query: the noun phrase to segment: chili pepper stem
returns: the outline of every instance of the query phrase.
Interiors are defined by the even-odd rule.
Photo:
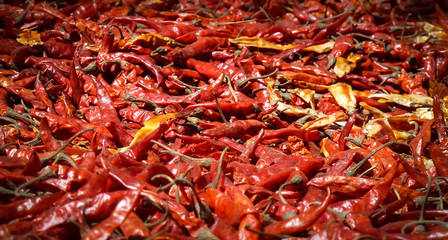
[[[159,219],[157,221],[145,223],[146,227],[151,228],[160,224],[165,221],[168,217],[170,212],[170,209],[168,203],[164,202],[163,203],[165,210],[164,215]]]
[[[18,143],[14,142],[9,142],[11,143],[7,143],[2,146],[0,146],[0,151],[2,151],[6,148],[13,145],[16,146],[17,150],[20,146]]]
[[[362,173],[357,177],[361,177],[364,176],[364,175],[378,167],[379,165],[377,162],[376,164]]]
[[[249,231],[256,233],[262,236],[272,237],[279,238],[294,238],[293,236],[282,234],[273,234],[257,230],[253,229],[252,230],[249,226],[245,226],[245,228]]]
[[[123,98],[123,100],[127,101],[136,102],[143,102],[148,104],[154,107],[155,108],[154,112],[157,114],[164,113],[162,112],[166,109],[160,107],[160,106],[152,101],[145,99],[133,96],[132,94],[128,93],[126,93]]]
[[[229,75],[226,74],[224,77],[225,77],[225,81],[228,85],[231,93],[234,98],[235,102],[238,102],[238,99],[236,95],[233,86],[232,88],[232,83],[231,83]]]
[[[23,113],[25,114],[20,114],[16,112],[12,109],[8,109],[6,113],[6,116],[12,118],[16,118],[27,121],[28,122],[32,125],[35,126],[39,126],[39,123],[35,121],[30,117],[29,118],[29,114]]]
[[[252,77],[244,79],[240,79],[236,81],[236,86],[240,89],[242,89],[249,81],[258,79],[262,79],[270,77],[277,73],[279,70],[280,69],[275,69],[274,71],[268,74],[262,76],[256,77]]]
[[[327,211],[328,211],[333,214],[342,221],[345,221],[347,215],[350,214],[350,211],[338,212],[333,209],[329,207],[328,206]]]
[[[216,92],[214,92],[213,95],[215,101],[219,112],[224,123],[228,123],[228,122],[225,117],[221,108],[219,104],[219,102],[216,95]]]
[[[37,134],[35,138],[29,141],[23,143],[26,145],[34,146],[35,145],[41,142],[41,137],[40,132],[37,132]]]
[[[153,235],[146,239],[146,240],[150,240],[157,239],[160,238],[158,237],[165,233],[169,231],[169,229],[170,228],[166,227],[164,229],[157,233]]]
[[[73,168],[78,169],[78,168],[75,162],[70,157],[65,154],[61,153],[60,152],[57,156],[56,154],[55,161],[52,163],[55,164],[60,160],[66,161],[66,162],[70,164]]]
[[[206,222],[207,222],[213,218],[211,211],[208,206],[209,205],[206,205],[202,202],[196,189],[192,182],[186,179],[175,179],[175,181],[176,183],[189,186],[193,192],[193,193],[197,200],[197,203],[199,207],[199,211],[198,216]]]
[[[27,0],[24,2],[29,4],[25,10],[24,12],[23,12],[15,18],[15,24],[21,24],[25,18],[25,17],[32,8],[33,6],[33,1],[31,0]]]
[[[0,120],[6,121],[11,123],[14,127],[16,130],[17,135],[20,136],[20,129],[19,131],[20,126],[18,125],[17,121],[9,117],[6,117],[0,116]]]
[[[303,182],[303,178],[301,176],[295,175],[290,181],[286,182],[285,183],[281,185],[278,191],[279,197],[283,203],[288,204],[289,206],[289,204],[284,198],[282,194],[282,190],[287,186],[292,185],[299,185]]]
[[[392,145],[397,143],[397,141],[391,141],[382,145],[374,150],[370,153],[363,159],[350,169],[343,171],[345,172],[347,176],[351,177],[355,176],[356,173],[363,164],[368,161],[368,159],[374,155],[376,153],[385,147]]]
[[[43,181],[50,178],[57,177],[57,175],[50,169],[46,169],[45,171],[40,174],[40,175],[35,178],[20,185],[20,186],[15,189],[15,193],[18,194],[20,190],[35,183],[35,182],[42,181]]]
[[[222,170],[222,165],[225,154],[229,148],[230,147],[226,147],[223,151],[220,157],[218,167],[218,172],[213,182],[212,182],[205,186],[205,188],[211,187],[216,189],[218,184],[219,180]]]
[[[30,198],[35,196],[35,194],[26,192],[17,192],[13,190],[5,188],[1,186],[0,187],[0,195],[13,195],[19,197],[23,197]]]
[[[41,158],[40,160],[42,164],[43,164],[49,160],[53,158],[63,151],[73,140],[82,134],[88,131],[95,131],[95,129],[93,128],[87,128],[80,131],[74,135],[65,143],[57,150],[50,154]]]
[[[205,167],[210,167],[210,164],[216,160],[212,158],[196,158],[188,156],[178,152],[163,144],[154,140],[151,140],[151,142],[156,144],[160,146],[166,150],[171,154],[179,156],[185,161],[187,162],[196,161],[200,163]]]
[[[161,174],[156,174],[158,175],[154,175],[151,179],[152,181],[158,178],[163,178],[167,179],[170,183],[158,188],[158,191],[163,191],[170,187],[171,186],[173,186],[174,190],[175,190],[176,200],[179,204],[180,200],[180,197],[179,190],[176,184],[175,185],[175,180],[168,176],[169,175]]]

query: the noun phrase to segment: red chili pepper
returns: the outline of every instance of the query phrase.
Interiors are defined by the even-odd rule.
[[[249,228],[252,230],[256,230],[260,231],[262,229],[262,225],[260,219],[260,217],[256,214],[247,214],[241,221],[240,225],[239,226],[238,239],[252,239],[256,240],[259,239],[259,234],[253,232],[247,229]]]
[[[346,123],[339,136],[338,142],[340,150],[342,151],[345,150],[346,146],[346,141],[345,137],[348,137],[353,126],[356,120],[357,116],[357,110],[355,110],[346,122]]]
[[[308,185],[310,185],[321,188],[325,188],[330,187],[333,191],[356,195],[364,195],[366,191],[370,190],[373,187],[378,183],[378,181],[371,179],[355,177],[339,176],[326,175],[321,177],[315,177],[308,182]]]
[[[158,66],[156,65],[148,55],[136,55],[135,53],[129,52],[130,53],[122,52],[119,52],[115,53],[103,53],[98,55],[97,61],[98,65],[102,66],[108,62],[106,61],[113,60],[120,60],[129,62],[135,64],[140,64],[150,71],[155,75],[157,82],[158,86],[159,85],[163,82],[163,77]]]
[[[201,74],[205,75],[207,77],[214,79],[219,79],[223,73],[224,71],[211,63],[209,63],[193,59],[194,58],[188,58],[187,63],[188,67],[193,68]]]
[[[386,197],[387,193],[390,189],[390,187],[398,171],[398,167],[397,164],[394,164],[384,178],[376,185],[354,206],[352,211],[355,213],[361,213],[373,210],[383,202]]]
[[[256,148],[261,141],[262,141],[264,134],[264,129],[261,129],[256,137],[253,138],[249,140],[248,141],[247,145],[243,152],[241,154],[239,158],[243,163],[249,163],[251,162],[251,158],[254,153]]]
[[[434,121],[435,129],[437,129],[437,133],[438,139],[439,140],[441,144],[445,145],[448,138],[448,134],[445,127],[445,123],[444,116],[441,110],[439,98],[436,94],[433,98],[433,105]]]
[[[347,20],[350,15],[350,14],[348,11],[338,19],[335,21],[331,23],[323,29],[313,37],[313,41],[318,41],[326,37],[326,36],[335,34],[338,30],[341,25]]]
[[[222,45],[226,44],[226,39],[214,37],[202,37],[193,43],[183,48],[176,50],[171,51],[167,56],[169,60],[174,62],[179,60],[186,59],[187,59],[205,54],[210,53]]]
[[[0,222],[6,222],[16,218],[23,217],[30,215],[35,215],[45,210],[53,205],[64,193],[62,192],[55,193],[22,200],[7,204],[0,205],[0,209],[2,213],[0,217]]]
[[[148,229],[144,223],[140,218],[135,212],[131,211],[127,217],[124,220],[120,226],[120,230],[122,231],[124,236],[129,238],[130,237],[134,237],[138,236],[143,237],[148,237],[151,235]]]
[[[219,105],[222,111],[226,113],[231,113],[235,115],[246,115],[246,114],[254,112],[255,109],[253,104],[248,102],[227,102],[221,101],[220,100]],[[218,106],[216,102],[208,102],[206,103],[202,103],[190,105],[186,108],[189,109],[194,109],[198,107],[203,108],[209,108],[214,110],[218,110]]]
[[[140,191],[129,191],[117,204],[114,210],[109,217],[93,227],[83,239],[108,239],[110,235],[114,232],[114,230],[120,226],[135,206],[140,195]]]
[[[426,175],[420,172],[411,166],[410,166],[408,162],[399,155],[395,153],[394,152],[392,156],[398,160],[412,179],[413,179],[421,186],[426,186],[428,181],[428,179]]]
[[[6,111],[11,108],[8,105],[8,103],[7,99],[8,95],[7,91],[3,88],[1,88],[0,91],[0,115],[4,116],[6,115]]]
[[[331,193],[329,189],[327,191],[327,195],[322,203],[317,207],[307,212],[291,218],[274,223],[270,224],[264,228],[264,232],[275,234],[292,234],[301,232],[305,230],[313,224],[317,219],[319,217],[325,212],[331,200]]]
[[[146,137],[130,146],[127,150],[122,153],[131,157],[137,161],[141,161],[149,149],[155,144],[150,141],[160,139],[160,138],[164,132],[168,129],[169,125],[166,123],[161,123],[159,127],[154,131],[152,133],[147,135]]]
[[[432,144],[433,145],[429,145],[429,151],[431,156],[438,175],[443,177],[447,177],[448,175],[448,159],[445,152],[441,150],[439,146]]]
[[[203,135],[213,137],[220,137],[227,136],[231,137],[241,135],[241,134],[253,132],[258,130],[262,128],[267,128],[267,127],[263,122],[256,120],[237,120],[237,121],[226,123],[221,125],[221,126],[211,129],[203,130],[202,133]]]
[[[25,146],[21,145],[19,148],[9,149],[7,149],[6,158],[5,164],[11,164],[13,165],[18,164],[22,165],[22,169],[21,169],[23,174],[33,174],[37,172],[38,172],[41,167],[41,162],[36,152],[33,148],[29,146]],[[8,158],[12,158],[13,159],[8,159]]]
[[[73,201],[57,206],[51,208],[42,214],[42,218],[37,221],[33,227],[34,231],[39,231],[44,232],[53,227],[63,224],[70,223],[69,219],[74,219],[75,221],[83,223],[82,214],[83,207],[85,216],[89,222],[98,221],[103,219],[110,215],[114,207],[121,199],[127,195],[129,191],[125,190],[118,191],[96,194],[89,202],[86,198]]]
[[[56,151],[60,146],[60,145],[56,139],[52,136],[52,132],[48,124],[47,118],[43,118],[40,123],[40,125],[39,129],[42,141],[44,144],[47,151]]]
[[[31,103],[35,108],[40,109],[45,109],[45,105],[38,99],[37,98],[32,91],[23,87],[21,87],[17,85],[9,79],[5,77],[2,76],[0,79],[0,85],[10,94],[16,95],[18,97],[22,98],[26,102]]]
[[[43,102],[44,105],[45,103],[46,108],[45,110],[50,113],[52,114],[56,114],[53,103],[50,99],[48,95],[44,86],[40,80],[35,82],[35,96]]]

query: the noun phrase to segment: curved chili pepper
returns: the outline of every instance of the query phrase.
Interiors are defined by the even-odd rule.
[[[167,129],[168,129],[169,125],[166,123],[162,122],[158,128],[141,140],[137,142],[132,145],[122,153],[131,157],[137,161],[141,161],[147,152],[153,145],[152,140],[158,140]]]
[[[19,148],[11,149],[7,151],[7,156],[6,160],[8,165],[10,164],[14,165],[13,161],[14,163],[22,165],[22,173],[25,174],[32,174],[36,173],[40,170],[41,166],[41,161],[40,161],[37,153],[36,152],[33,148],[29,146],[25,146],[21,145]],[[8,160],[7,161],[8,158],[13,158]]]
[[[434,121],[435,127],[437,130],[437,135],[440,142],[446,141],[447,137],[448,139],[448,134],[445,127],[445,122],[443,114],[441,110],[439,96],[435,95],[433,98],[433,103]]]
[[[210,53],[222,45],[226,44],[226,39],[214,37],[204,37],[199,39],[193,43],[181,49],[171,51],[167,56],[169,60],[174,62],[179,60],[186,59],[187,59],[205,54]]]
[[[210,63],[205,62],[193,59],[194,58],[189,58],[187,61],[187,63],[188,67],[196,69],[199,73],[204,75],[210,78],[215,79],[219,79],[222,74],[223,74],[224,70],[219,68],[214,65]]]
[[[51,208],[43,214],[41,219],[35,223],[33,229],[36,231],[45,231],[50,228],[57,226],[61,224],[69,223],[69,219],[73,219],[83,223],[80,213],[84,207],[85,217],[90,221],[97,221],[105,218],[113,211],[113,207],[125,196],[130,192],[126,190],[102,193],[95,196],[89,201],[86,199],[81,199],[73,201]]]
[[[275,234],[290,234],[302,232],[312,225],[317,219],[319,217],[325,212],[331,200],[331,193],[329,189],[327,189],[327,195],[322,203],[317,207],[307,213],[303,213],[297,216],[268,225],[264,229],[265,232]]]
[[[151,236],[149,231],[142,220],[140,218],[135,212],[131,211],[127,217],[124,220],[120,226],[120,229],[125,237],[133,237],[138,236],[143,237],[147,237]]]
[[[261,129],[257,135],[257,136],[252,139],[248,140],[248,143],[245,150],[242,152],[239,158],[244,163],[250,163],[251,157],[254,153],[257,146],[259,144],[263,138],[264,134],[264,129]]]
[[[211,129],[203,130],[202,133],[203,135],[213,137],[217,137],[230,136],[228,137],[238,136],[238,135],[251,132],[256,131],[262,128],[267,128],[267,127],[263,122],[256,120],[237,120],[237,121],[226,123],[221,125],[221,126]]]
[[[237,115],[245,115],[249,113],[255,112],[255,108],[253,104],[248,102],[225,102],[221,101],[220,103],[219,101],[219,106],[223,112],[230,113]],[[189,109],[194,109],[198,107],[203,108],[210,108],[218,111],[218,107],[216,102],[209,102],[207,103],[202,103],[190,105],[186,108]]]
[[[386,176],[366,194],[353,208],[353,213],[361,213],[372,210],[382,203],[385,198],[396,175],[398,171],[398,165],[396,162],[390,169]]]
[[[98,55],[97,61],[98,65],[102,66],[102,65],[107,63],[108,60],[121,60],[129,62],[135,64],[140,64],[150,71],[155,75],[157,82],[158,86],[159,85],[163,82],[163,77],[158,66],[156,65],[148,55],[136,55],[135,53],[129,52],[128,53],[124,52],[119,52],[115,53],[103,53]]]
[[[1,88],[0,91],[0,115],[4,116],[6,115],[6,111],[11,108],[8,105],[8,103],[7,99],[8,95],[7,91],[3,88]]]
[[[22,217],[32,214],[31,215],[37,214],[41,212],[51,206],[65,193],[61,192],[58,192],[56,193],[50,194],[42,196],[38,196],[30,199],[26,199],[7,204],[0,205],[0,209],[3,214],[0,217],[0,222],[5,222],[15,218]]]
[[[337,20],[332,23],[331,23],[319,32],[313,37],[313,41],[318,41],[324,38],[328,35],[332,35],[336,33],[339,27],[347,20],[350,15],[349,11],[351,11],[351,9],[348,9],[345,14],[344,14]]]
[[[117,204],[114,210],[108,218],[102,221],[97,225],[95,225],[83,239],[107,239],[112,234],[114,230],[120,226],[130,213],[135,206],[140,195],[140,191],[136,190],[132,190],[127,193]]]
[[[338,142],[340,150],[342,151],[345,150],[346,146],[346,137],[349,136],[351,130],[356,120],[357,116],[357,110],[355,110],[346,122],[346,123],[339,136]]]
[[[434,165],[439,176],[448,177],[448,159],[445,153],[441,150],[439,146],[432,144],[433,145],[429,145],[429,151],[431,156],[434,163]]]
[[[0,80],[0,86],[1,86],[9,93],[17,96],[32,104],[35,108],[40,109],[44,109],[46,108],[44,104],[38,99],[37,98],[32,91],[23,87],[21,87],[17,85],[9,79],[1,75]]]

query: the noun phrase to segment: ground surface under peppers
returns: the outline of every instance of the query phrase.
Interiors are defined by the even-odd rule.
[[[362,0],[298,1],[185,0],[27,1],[0,1],[0,239],[314,239],[448,239],[448,134],[445,122],[448,116],[448,20],[447,1]]]

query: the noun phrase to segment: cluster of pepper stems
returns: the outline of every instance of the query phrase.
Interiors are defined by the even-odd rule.
[[[0,239],[265,239],[448,239],[448,135],[445,120],[448,116],[446,79],[448,75],[448,13],[434,1],[270,0],[186,0],[26,1],[12,0],[0,5]]]

